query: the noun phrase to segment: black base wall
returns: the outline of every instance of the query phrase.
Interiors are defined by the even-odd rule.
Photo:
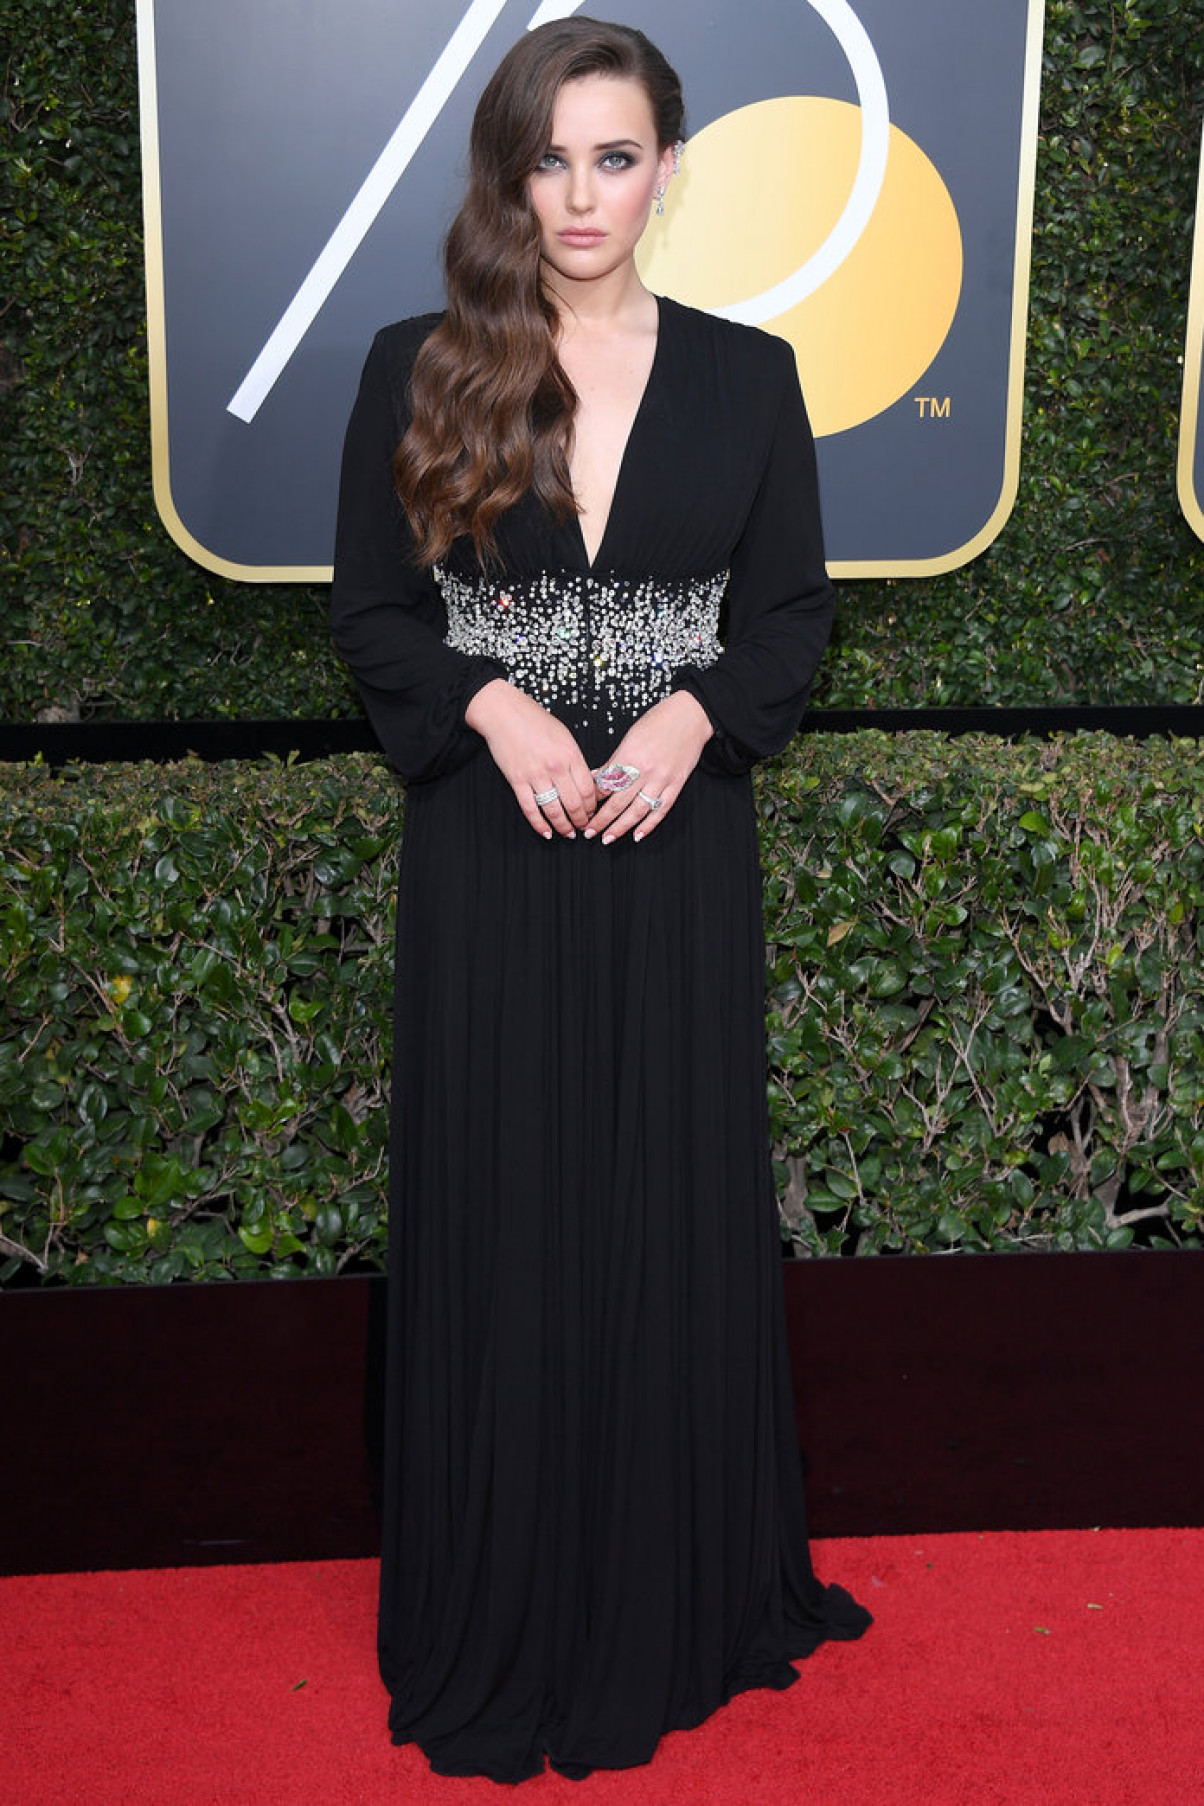
[[[1204,1522],[1204,1445],[1196,1427],[1204,1372],[1204,1261],[1192,1254],[962,1256],[783,1263],[801,1437],[808,1457],[812,1529],[820,1536]],[[8,1433],[0,1485],[0,1572],[363,1556],[376,1553],[383,1280],[345,1279],[85,1291],[15,1291],[0,1296],[0,1358]]]

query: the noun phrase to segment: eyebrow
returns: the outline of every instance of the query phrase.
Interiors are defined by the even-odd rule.
[[[596,144],[592,148],[593,153],[610,151],[626,148],[642,150],[644,147],[641,141],[631,138],[617,140]],[[564,146],[553,143],[547,146],[547,150],[553,152],[563,152]]]

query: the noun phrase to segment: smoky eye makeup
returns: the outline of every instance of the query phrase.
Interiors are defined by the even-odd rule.
[[[625,141],[619,144],[598,146],[596,152],[597,166],[601,168],[624,169],[636,166],[641,160],[644,148],[636,142]],[[536,171],[550,171],[566,165],[567,159],[565,152],[558,147],[550,146],[542,154],[536,166]]]

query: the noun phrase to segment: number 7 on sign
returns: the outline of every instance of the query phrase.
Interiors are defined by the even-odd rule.
[[[435,122],[508,0],[473,0],[389,140],[227,406],[229,413],[248,423],[253,420]],[[583,0],[542,0],[526,29],[575,14]]]

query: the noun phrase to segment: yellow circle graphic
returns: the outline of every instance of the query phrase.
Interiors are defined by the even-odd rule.
[[[784,97],[758,102],[718,118],[690,140],[680,175],[671,183],[663,218],[655,218],[639,249],[639,268],[648,287],[700,308],[728,307],[769,289],[803,264],[823,242],[838,220],[856,173],[861,139],[861,110],[851,103],[822,97]],[[937,169],[910,137],[892,125],[885,178],[873,215],[848,256],[814,293],[764,325],[793,344],[814,430],[819,437],[854,427],[884,410],[912,390],[942,346],[959,304],[963,264],[961,236],[954,204]]]

